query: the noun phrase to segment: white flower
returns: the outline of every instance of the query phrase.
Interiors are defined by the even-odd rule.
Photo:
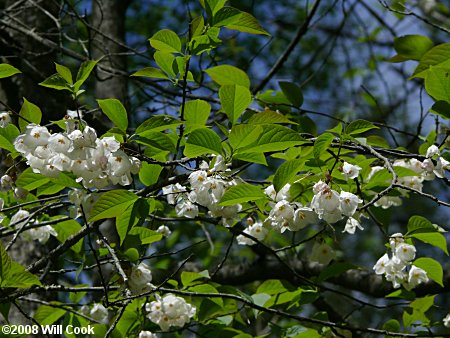
[[[24,220],[26,220],[30,217],[30,213],[28,211],[20,209],[20,210],[15,213],[11,218],[10,222],[10,226],[14,225],[15,226],[17,227],[22,226],[26,223],[25,222]]]
[[[319,216],[319,218],[323,218],[323,213],[329,213],[333,212],[337,210],[340,204],[340,199],[339,194],[335,191],[331,189],[327,185],[321,190],[319,190],[317,194],[315,194],[311,202],[311,206]],[[314,187],[315,187],[319,184],[317,183]]]
[[[443,323],[445,327],[450,328],[450,313],[448,314],[447,315],[447,316],[443,318]]]
[[[151,290],[153,286],[151,283],[152,279],[152,275],[151,271],[145,263],[141,263],[137,266],[133,266],[131,273],[129,277],[128,284],[132,292],[137,294],[146,292]]]
[[[11,118],[9,114],[10,113],[4,112],[2,113],[0,113],[0,128],[4,128],[7,127],[10,122],[11,124]]]
[[[384,254],[376,263],[373,268],[376,274],[385,274],[387,266],[390,264],[390,259],[388,255],[389,254]]]
[[[410,290],[414,288],[419,284],[428,282],[428,277],[426,271],[413,265],[412,265],[409,271],[408,277],[408,281],[404,285],[407,290]]]
[[[3,175],[0,179],[0,190],[3,191],[8,191],[12,189],[13,179],[8,175]]]
[[[192,172],[189,176],[189,181],[192,188],[197,188],[203,185],[206,180],[208,176],[207,172],[203,170],[199,170]]]
[[[439,149],[436,145],[432,145],[427,149],[426,156],[428,158],[430,158],[434,156],[435,155],[440,155],[440,153]]]
[[[402,203],[402,201],[400,197],[396,196],[384,196],[382,197],[373,204],[377,207],[380,207],[384,209],[387,209],[391,207],[392,206],[400,206]]]
[[[353,165],[346,162],[344,162],[342,169],[343,170],[342,172],[346,180],[351,179],[357,178],[359,174],[359,173],[362,168],[356,165]]]
[[[70,145],[70,141],[68,137],[61,133],[55,133],[57,134],[53,134],[49,137],[48,144],[49,149],[54,152],[64,153],[68,152]]]
[[[50,235],[57,237],[57,234],[55,230],[49,225],[45,225],[47,226],[41,226],[37,228],[34,228],[24,232],[23,235],[26,240],[37,240],[42,244],[46,244],[50,237]]]
[[[164,236],[162,237],[169,237],[171,235],[171,231],[167,226],[163,225],[161,225],[161,227],[160,225],[156,231],[161,234]]]
[[[325,243],[321,243],[315,242],[312,249],[311,253],[310,258],[311,261],[326,265],[330,263],[330,262],[335,256],[335,254],[333,250],[330,246]]]
[[[227,167],[225,160],[222,155],[217,155],[215,161],[215,163],[212,169],[211,168],[211,172],[215,172],[222,171],[222,172],[226,171]]]
[[[295,210],[294,215],[293,221],[289,226],[289,230],[293,231],[297,231],[304,228],[305,227],[310,224],[316,223],[317,221],[317,216],[313,209],[309,207],[300,207]]]
[[[291,186],[288,182],[277,194],[273,185],[268,186],[263,192],[273,200],[277,202],[284,200],[290,200],[290,196],[289,191]]]
[[[263,223],[254,223],[245,229],[243,232],[252,236],[258,240],[261,241],[264,239],[267,234],[267,229],[261,224]],[[252,245],[257,244],[253,240],[243,235],[240,235],[236,237],[238,244],[243,245]]]
[[[399,233],[395,233],[390,236],[389,241],[390,246],[393,252],[395,252],[395,249],[399,244],[404,243],[404,239],[403,234]]]
[[[354,234],[356,230],[356,228],[360,228],[358,229],[363,230],[365,229],[360,225],[360,222],[356,219],[352,217],[349,217],[346,223],[345,228],[342,232],[346,232],[350,234]]]
[[[139,338],[157,338],[157,335],[149,331],[141,331],[139,334]]]
[[[181,195],[181,194],[178,193],[182,193],[186,191],[186,188],[181,185],[177,183],[162,188],[163,195],[165,195],[169,204],[174,205],[178,202],[177,201]]]
[[[437,163],[435,167],[434,173],[437,177],[441,178],[445,177],[445,170],[450,170],[450,162],[441,157],[440,156],[437,160]]]
[[[146,311],[150,313],[147,316],[151,321],[159,325],[163,331],[168,331],[171,326],[182,327],[196,314],[196,308],[186,302],[183,298],[175,296],[172,294],[168,294],[161,298],[160,296],[156,295],[157,300],[150,303],[151,304],[146,304]]]
[[[347,216],[352,216],[355,212],[358,206],[358,204],[362,202],[362,200],[357,196],[349,192],[341,191],[339,198],[340,202],[340,209],[342,213],[343,214]]]
[[[106,324],[108,323],[108,311],[102,304],[98,303],[96,303],[92,308],[89,314],[91,318],[101,323]]]
[[[320,180],[313,186],[313,190],[314,194],[318,194],[323,191],[327,189],[329,189],[328,185],[324,182]]]
[[[183,201],[179,201],[175,208],[177,215],[180,217],[194,218],[198,216],[199,211],[197,205],[194,204],[190,201],[186,199],[181,200]]]
[[[28,191],[25,189],[21,187],[16,187],[14,190],[14,194],[15,198],[21,200],[27,197]]]
[[[415,256],[416,250],[414,246],[409,244],[404,243],[400,243],[395,249],[395,256],[399,258],[402,262],[409,262],[413,260]]]

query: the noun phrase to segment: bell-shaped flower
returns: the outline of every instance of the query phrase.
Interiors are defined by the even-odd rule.
[[[243,232],[255,238],[260,241],[264,240],[268,232],[268,230],[264,227],[262,223],[258,222],[248,226]],[[238,244],[243,245],[251,245],[249,246],[256,244],[256,242],[250,238],[247,237],[243,235],[240,235],[236,237]]]
[[[341,212],[346,216],[352,216],[355,212],[358,206],[358,204],[362,202],[362,200],[357,196],[349,192],[341,191],[339,198],[340,204],[339,209],[340,207]]]
[[[199,211],[197,206],[187,199],[182,199],[182,200],[178,202],[175,208],[177,215],[180,217],[194,218],[198,216]]]
[[[335,256],[335,252],[333,250],[328,244],[324,243],[315,242],[312,249],[310,256],[310,260],[314,262],[316,262],[320,264],[328,265]]]
[[[438,147],[436,145],[432,145],[427,149],[426,153],[426,157],[429,158],[430,158],[436,155],[440,155],[440,151]]]
[[[9,114],[10,113],[5,112],[1,112],[3,113],[0,113],[0,128],[4,128],[8,126],[9,123],[11,123],[11,118]]]
[[[350,234],[354,234],[356,230],[356,228],[360,228],[358,229],[363,230],[365,229],[363,228],[358,220],[352,217],[349,217],[347,221],[344,229],[343,232],[346,232]]]
[[[395,249],[395,256],[403,262],[408,262],[412,261],[415,257],[416,252],[416,248],[412,245],[405,243],[400,243]]]
[[[293,220],[289,227],[289,230],[293,231],[297,231],[306,227],[307,225],[316,223],[318,221],[316,213],[314,212],[312,208],[308,207],[300,207],[295,210]]]
[[[27,210],[23,210],[21,209],[15,213],[11,218],[10,223],[9,225],[12,226],[19,227],[23,226],[30,216],[30,214]]]
[[[49,138],[48,143],[48,147],[52,152],[63,153],[65,153],[64,154],[68,152],[70,146],[70,142],[71,142],[68,137],[61,133],[55,133],[57,134],[52,134]]]
[[[152,274],[150,269],[145,263],[141,263],[137,266],[133,266],[129,277],[128,284],[132,292],[138,294],[150,291],[154,287],[151,283],[152,279]]]
[[[49,225],[44,225],[46,226],[41,226],[36,228],[30,229],[24,232],[23,235],[24,239],[31,241],[33,240],[37,240],[42,244],[46,244],[50,237],[50,235],[57,237],[57,234],[55,230]]]
[[[427,283],[429,280],[426,271],[413,265],[412,264],[409,271],[407,283],[402,284],[404,285],[404,286],[407,290],[411,290],[417,286],[422,283]]]
[[[342,167],[342,171],[343,175],[346,179],[346,180],[351,179],[353,179],[358,177],[359,173],[362,168],[356,165],[353,165],[349,163],[345,162],[344,163]]]

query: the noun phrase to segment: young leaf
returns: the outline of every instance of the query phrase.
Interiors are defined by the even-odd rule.
[[[357,135],[372,129],[378,129],[378,127],[374,125],[370,122],[365,120],[355,120],[348,125],[345,131],[348,135]]]
[[[35,314],[34,315],[34,319],[41,325],[51,325],[54,323],[63,316],[65,315],[66,311],[66,310],[59,308],[53,306],[41,305],[37,310]]]
[[[142,166],[139,172],[139,178],[142,183],[146,186],[150,186],[156,183],[163,168],[163,167],[157,164],[150,164],[146,162],[142,162]]]
[[[62,65],[55,63],[57,73],[69,84],[72,85],[73,83],[72,75],[70,69]]]
[[[423,217],[418,215],[413,215],[408,221],[407,228],[408,230],[407,235],[419,230],[433,231],[437,231],[436,229],[431,222],[427,219]]]
[[[219,96],[222,107],[229,119],[234,124],[247,107],[252,103],[252,98],[249,89],[240,85],[223,85],[219,90]]]
[[[115,99],[106,99],[102,100],[98,99],[97,101],[99,105],[102,110],[115,125],[121,130],[126,131],[128,124],[128,120],[127,113],[125,108],[119,100]]]
[[[72,90],[66,80],[59,74],[54,74],[49,77],[39,84],[41,86],[58,90],[65,90],[72,91]]]
[[[440,233],[435,231],[433,232],[419,232],[411,234],[410,237],[416,238],[417,239],[423,242],[434,246],[440,249],[446,253],[448,256],[448,252],[447,243],[445,237]]]
[[[144,77],[155,78],[164,79],[168,79],[168,77],[161,69],[153,67],[146,67],[139,70],[132,74],[130,75],[133,76]]]
[[[252,115],[248,121],[248,124],[298,124],[290,120],[284,115],[282,113],[271,110],[265,110],[263,111]]]
[[[253,201],[266,198],[266,196],[259,187],[253,185],[247,184],[237,184],[239,185],[229,187],[224,194],[219,202],[219,205],[224,206],[228,206],[245,202]]]
[[[192,40],[192,39],[198,36],[201,36],[204,32],[205,25],[203,16],[198,16],[192,20],[192,22],[190,26],[190,32],[191,42]]]
[[[283,93],[286,97],[294,106],[298,108],[299,107],[303,104],[303,95],[300,87],[297,85],[291,82],[280,81],[279,83],[281,90],[282,88]]]
[[[199,99],[195,100],[192,100],[185,103],[184,112],[184,117],[186,121],[186,124],[205,125],[207,121],[211,111],[211,105],[205,101]]]
[[[224,26],[229,29],[252,34],[258,34],[270,36],[270,35],[259,23],[255,17],[248,13],[242,12],[240,17],[231,24]]]
[[[420,60],[419,64],[416,68],[411,78],[419,77],[417,78],[425,78],[427,73],[430,66],[439,66],[444,68],[450,66],[450,43],[445,43],[436,46],[431,49],[424,54]]]
[[[163,29],[154,34],[149,40],[152,47],[158,50],[171,53],[182,53],[181,48],[181,41],[177,34],[171,30],[167,29]]]
[[[273,179],[273,183],[274,187],[277,192],[281,190],[285,185],[291,181],[302,167],[303,167],[304,161],[299,159],[296,159],[284,162],[276,171]]]
[[[428,94],[432,97],[437,101],[441,100],[450,103],[450,76],[449,78],[450,71],[450,67],[443,68],[430,66],[427,73],[425,80],[425,88]]]
[[[218,11],[223,7],[227,0],[204,0],[204,3],[206,11],[208,15],[208,17],[213,18]]]
[[[205,71],[216,83],[222,86],[227,85],[239,85],[248,88],[250,87],[250,81],[246,73],[240,69],[236,67],[229,65],[218,65],[220,66],[213,67],[206,70]]]
[[[37,124],[41,123],[42,113],[39,107],[34,104],[30,102],[25,98],[24,97],[24,102],[19,113],[19,115],[23,117],[18,119],[19,126],[21,131],[24,132],[26,128],[26,127],[30,122],[33,123]]]
[[[3,63],[1,64],[0,65],[0,78],[5,78],[22,72],[16,68],[8,64]]]
[[[443,282],[443,270],[441,264],[435,260],[431,258],[425,257],[424,257],[416,259],[412,264],[426,271],[427,272],[427,276],[438,284],[444,287]]]
[[[197,129],[192,132],[187,139],[186,144],[184,151],[185,156],[193,158],[201,155],[208,154],[222,154],[221,138],[213,131],[209,129],[205,128],[200,128],[202,129]]]
[[[324,154],[328,149],[332,143],[334,139],[334,135],[333,135],[329,133],[324,133],[318,137],[314,143],[314,151],[313,149],[314,156],[318,161],[323,153]]]
[[[74,91],[77,93],[81,86],[86,80],[98,62],[97,60],[87,60],[81,64],[77,74],[76,81],[74,85]]]
[[[394,38],[394,48],[398,54],[389,61],[394,62],[402,62],[408,60],[414,60],[419,61],[426,52],[432,48],[434,44],[428,37],[419,35],[406,35],[400,37]]]
[[[57,223],[53,227],[57,234],[57,238],[62,244],[71,236],[79,232],[82,228],[80,224],[76,221],[71,219]],[[76,253],[80,253],[83,248],[83,239],[80,239],[77,243],[71,246],[71,250],[72,250]]]
[[[268,124],[266,125],[262,125],[263,129],[261,135],[257,140],[257,141],[247,146],[243,147],[239,149],[239,153],[258,153],[276,151],[282,151],[294,146],[302,144],[306,141],[302,138],[299,134],[293,130],[279,125],[273,124]]]
[[[257,141],[258,137],[262,134],[263,128],[259,125],[239,124],[232,127],[231,131],[228,136],[230,144],[234,150],[241,148],[249,145]]]
[[[446,101],[438,101],[434,103],[430,110],[431,113],[438,115],[447,120],[449,120],[450,118],[450,103]]]
[[[128,234],[131,235],[138,235],[142,245],[152,244],[150,243],[156,242],[162,239],[162,234],[159,233],[143,227],[136,226],[131,229]]]
[[[116,217],[125,211],[129,205],[133,204],[138,197],[133,193],[126,190],[113,190],[103,193],[94,205],[91,212],[89,220],[91,222],[102,219],[108,218],[112,218]]]
[[[166,51],[156,51],[154,54],[154,58],[158,66],[166,73],[171,77],[174,78],[176,77],[176,72],[175,74],[174,67],[175,57],[170,53]]]

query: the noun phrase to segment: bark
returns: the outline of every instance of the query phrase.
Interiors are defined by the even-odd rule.
[[[100,65],[106,66],[116,70],[127,71],[127,58],[125,54],[126,50],[124,47],[125,35],[125,25],[126,11],[131,1],[117,0],[93,0],[92,5],[92,17],[91,42],[93,58],[97,59],[102,58]],[[105,72],[97,67],[97,80],[95,86],[95,90],[96,98],[100,99],[109,98],[115,98],[121,101],[126,106],[128,106],[128,97],[127,93],[128,85],[128,77],[117,73]]]

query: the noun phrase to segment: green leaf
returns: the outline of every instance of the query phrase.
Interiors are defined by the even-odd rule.
[[[192,40],[192,39],[203,34],[205,26],[205,24],[203,16],[198,16],[192,20],[190,27],[190,32],[191,42]]]
[[[72,91],[72,90],[69,85],[63,77],[62,78],[60,74],[54,74],[49,77],[39,84],[41,86],[50,88],[58,90],[65,90]]]
[[[132,76],[145,77],[163,79],[167,79],[169,78],[161,69],[153,67],[146,67],[139,70],[132,74],[130,75]]]
[[[410,327],[413,323],[417,322],[421,322],[423,324],[428,325],[430,321],[428,317],[424,314],[433,306],[434,302],[435,295],[431,296],[420,298],[418,298],[410,303],[409,307],[403,314],[403,322],[405,327]],[[407,312],[409,308],[413,310],[409,312]]]
[[[158,115],[145,120],[142,124],[138,126],[136,130],[136,134],[144,136],[144,132],[157,132],[175,128],[182,123],[182,122],[170,116],[166,115]]]
[[[349,135],[353,135],[360,134],[369,130],[374,129],[379,129],[378,127],[374,125],[370,122],[363,120],[358,120],[351,122],[346,128],[345,132]]]
[[[102,110],[115,125],[120,129],[126,131],[128,124],[127,112],[122,104],[119,100],[111,98],[112,99],[106,99],[102,100],[98,99],[97,101],[99,105]]]
[[[445,237],[441,233],[437,232],[425,232],[421,233],[414,233],[409,236],[417,239],[423,242],[434,246],[440,249],[446,253],[448,255],[449,255],[448,251],[447,244]]]
[[[267,166],[267,161],[265,156],[262,152],[260,153],[237,153],[233,154],[233,159],[238,160],[246,161],[246,162],[262,164]]]
[[[444,287],[443,282],[443,270],[441,264],[432,258],[431,258],[424,257],[416,259],[412,264],[422,269],[427,272],[427,276],[434,281],[443,287]]]
[[[153,231],[144,227],[140,227],[136,226],[130,230],[128,234],[131,235],[135,235],[139,236],[142,245],[147,245],[158,241],[162,239],[163,235],[155,231]]]
[[[205,0],[204,3],[206,11],[207,11],[208,17],[213,18],[214,15],[223,7],[227,0]]]
[[[428,37],[419,35],[406,35],[400,37],[394,38],[394,48],[398,54],[389,61],[394,62],[402,62],[408,60],[414,60],[419,61],[426,52],[432,48],[434,44]]]
[[[229,65],[218,65],[220,66],[213,67],[206,70],[205,71],[215,82],[221,86],[228,85],[239,85],[250,89],[250,81],[246,73],[240,69],[236,67]]]
[[[2,243],[0,241],[0,281],[7,279],[10,273],[11,267],[11,260],[9,256],[4,248]]]
[[[302,168],[305,160],[295,159],[288,161],[284,162],[276,171],[273,179],[273,183],[274,187],[277,192],[281,190],[285,185],[291,181]]]
[[[146,162],[142,162],[142,166],[139,172],[139,178],[142,183],[146,186],[150,186],[156,183],[163,168],[162,166],[155,164],[150,164]]]
[[[238,184],[227,189],[219,202],[219,205],[224,206],[228,206],[245,202],[253,201],[266,198],[266,196],[259,187],[248,184]]]
[[[86,81],[92,71],[98,62],[97,60],[87,60],[82,63],[77,73],[76,81],[74,85],[74,91],[77,92],[85,81]]]
[[[415,215],[409,218],[407,226],[408,231],[406,235],[410,234],[416,231],[421,229],[425,229],[429,231],[437,231],[436,229],[430,221],[422,216]]]
[[[25,267],[16,262],[12,261],[11,264],[11,268],[8,275],[6,279],[2,281],[1,286],[3,287],[26,288],[28,288],[34,285],[42,285],[38,277],[29,272],[25,270]]]
[[[233,7],[227,6],[222,8],[214,15],[213,22],[213,26],[217,27],[221,27],[227,25],[237,22],[242,15],[243,12]]]
[[[419,77],[417,78],[425,78],[427,73],[430,66],[436,66],[438,65],[445,68],[450,66],[450,43],[446,43],[435,46],[424,54],[420,60],[419,64],[416,68],[411,78]]]
[[[253,126],[255,125],[242,124],[234,125],[231,130],[228,136],[230,144],[234,150],[241,148],[249,145],[257,141],[258,137],[262,134],[263,128],[259,125]]]
[[[158,66],[166,73],[171,77],[174,78],[176,77],[176,74],[174,70],[174,63],[176,63],[175,58],[171,53],[164,51],[156,51],[154,54],[154,58]]]
[[[3,316],[6,321],[9,322],[9,312],[11,307],[11,303],[7,302],[3,302],[5,303],[0,303],[0,312]]]
[[[34,104],[30,102],[25,98],[23,98],[24,102],[19,113],[19,115],[23,117],[25,119],[19,118],[18,120],[19,126],[21,131],[24,132],[29,122],[37,124],[41,123],[42,113],[39,107]]]
[[[265,110],[262,112],[257,113],[253,115],[252,115],[248,121],[248,124],[298,124],[288,119],[286,116],[279,112],[271,110]]]
[[[177,34],[171,30],[167,29],[163,29],[154,34],[149,40],[152,47],[158,50],[167,52],[172,53],[182,53],[181,48],[181,41]]]
[[[274,124],[269,124],[267,125],[262,125],[263,131],[261,135],[256,142],[244,147],[239,150],[240,153],[256,153],[276,151],[282,151],[294,146],[302,144],[305,142],[301,136],[296,132],[292,129],[281,126]]]
[[[222,154],[221,138],[213,131],[209,129],[205,128],[200,128],[202,129],[197,129],[192,132],[187,139],[186,144],[184,151],[184,155],[191,158],[206,154]]]
[[[314,143],[314,151],[313,149],[315,160],[319,160],[322,154],[323,155],[328,150],[334,139],[334,135],[333,135],[329,133],[324,133],[318,137]]]
[[[37,310],[34,316],[34,319],[41,325],[50,325],[54,323],[59,319],[66,314],[66,310],[59,308],[51,306],[43,305],[41,305]]]
[[[133,203],[127,206],[127,208],[120,214],[116,218],[116,229],[119,236],[121,246],[128,233],[129,229],[136,225],[139,221],[143,221],[147,217],[149,213],[149,205],[147,201],[143,198],[139,198]]]
[[[113,218],[118,216],[122,213],[127,209],[129,205],[133,204],[138,197],[133,193],[126,190],[114,190],[103,193],[94,205],[92,209],[91,214],[89,220],[91,222],[102,219],[109,218]]]
[[[0,78],[5,78],[22,72],[16,68],[8,64],[3,63],[1,64],[0,65]]]
[[[430,110],[431,113],[438,115],[447,120],[449,120],[450,118],[450,103],[446,101],[438,101],[434,103]]]
[[[396,320],[395,319],[391,319],[384,323],[382,329],[387,331],[394,332],[400,332],[401,326],[400,328],[400,323]]]
[[[73,83],[72,75],[70,69],[62,65],[55,63],[57,73],[69,84],[72,85]]]
[[[270,35],[259,23],[255,17],[248,13],[242,12],[238,19],[231,24],[227,24],[225,27],[229,29],[252,34],[258,34],[270,36]]]
[[[42,174],[34,173],[31,168],[27,168],[19,177],[16,182],[16,185],[25,189],[29,191],[33,190],[49,182],[50,179]]]
[[[71,236],[79,232],[82,228],[80,224],[74,220],[66,220],[53,225],[53,227],[57,234],[57,240],[64,244],[66,240]],[[77,243],[71,246],[71,250],[72,250],[76,253],[80,253],[83,248],[83,239],[80,239]]]
[[[11,142],[7,139],[4,136],[0,135],[0,147],[1,149],[5,149],[11,152],[15,152],[16,151],[15,148]]]
[[[246,87],[239,85],[223,85],[219,90],[219,96],[222,107],[229,119],[234,124],[247,107],[252,103],[252,99],[250,91]]]
[[[184,287],[190,286],[190,285],[194,284],[193,282],[197,281],[200,279],[204,279],[204,278],[208,279],[210,278],[208,270],[205,270],[198,273],[197,272],[183,271],[181,274],[181,281]]]
[[[205,101],[198,99],[197,100],[193,100],[185,102],[184,111],[184,117],[186,121],[186,124],[195,125],[205,125],[209,117],[211,110],[211,105]]]
[[[280,280],[276,279],[268,279],[270,280],[266,280],[257,288],[256,292],[257,294],[264,293],[270,295],[275,295],[283,293],[288,291],[286,287],[284,286]]]
[[[175,151],[175,145],[170,137],[166,134],[161,132],[145,131],[140,134],[136,142],[154,147],[161,150],[168,151]]]
[[[450,67],[446,68],[430,66],[425,79],[425,88],[428,94],[432,97],[437,101],[442,100],[450,103],[450,79],[449,75],[450,71]]]
[[[297,85],[291,82],[280,81],[278,83],[283,93],[286,97],[294,106],[298,108],[299,107],[303,104],[303,95],[300,87]]]

